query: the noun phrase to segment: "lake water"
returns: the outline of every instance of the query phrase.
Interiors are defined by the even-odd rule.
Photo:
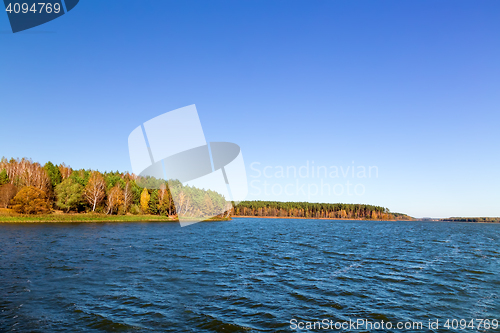
[[[373,322],[424,322],[424,332],[468,332],[485,330],[469,327],[462,331],[443,328],[447,319],[500,319],[500,224],[417,222],[384,222],[238,218],[228,222],[199,223],[185,228],[173,223],[0,224],[0,331],[37,332],[78,331],[188,332],[293,331],[290,321],[302,322],[328,320],[330,324],[365,319]],[[427,321],[439,319],[439,329],[426,329]],[[379,329],[383,331],[415,332],[419,330]],[[487,332],[500,332],[491,327]]]

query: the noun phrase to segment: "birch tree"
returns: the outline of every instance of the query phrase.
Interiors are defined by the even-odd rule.
[[[126,212],[128,209],[132,201],[133,197],[132,189],[130,183],[130,181],[127,181],[125,184],[123,192],[123,201],[124,211]]]
[[[84,196],[87,201],[92,208],[93,213],[95,210],[97,205],[104,199],[106,186],[104,178],[98,171],[93,171],[85,188],[84,192]]]
[[[107,214],[112,214],[116,211],[117,211],[119,206],[124,203],[123,202],[123,192],[119,185],[119,183],[118,183],[113,187],[111,188],[108,194],[106,202]]]

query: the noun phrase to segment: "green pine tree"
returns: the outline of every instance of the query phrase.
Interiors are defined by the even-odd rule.
[[[49,177],[52,187],[54,188],[59,184],[61,183],[62,179],[61,173],[58,167],[53,164],[53,163],[49,161],[44,166],[45,171],[46,169],[47,174]]]
[[[3,169],[0,173],[0,185],[8,184],[10,181],[10,180],[5,169]]]

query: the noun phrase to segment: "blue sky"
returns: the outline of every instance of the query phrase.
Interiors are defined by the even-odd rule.
[[[128,134],[138,125],[162,113],[196,103],[207,141],[233,141],[241,146],[251,184],[249,199],[296,201],[365,203],[380,205],[415,216],[500,216],[499,136],[500,110],[500,7],[499,1],[255,1],[96,1],[86,0],[62,17],[27,31],[12,35],[6,14],[0,14],[0,114],[1,118],[0,155],[11,157],[29,157],[40,162],[67,163],[73,168],[131,171],[127,145]],[[314,161],[315,166],[344,168],[377,166],[378,177],[311,178],[264,176],[261,169],[278,171],[280,166],[298,168]],[[321,186],[321,181],[334,185],[360,184],[358,194],[330,194],[299,190],[303,184]],[[275,194],[264,194],[264,180],[275,187]],[[280,192],[287,184],[291,196]]]

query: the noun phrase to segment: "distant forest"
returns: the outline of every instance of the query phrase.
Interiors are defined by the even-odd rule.
[[[500,221],[500,217],[453,217],[449,217],[451,218],[441,219],[441,221],[456,222],[473,222],[492,223],[499,223]]]
[[[412,218],[404,214],[394,213],[383,207],[363,204],[334,204],[299,202],[244,201],[234,206],[217,193],[183,185],[177,181],[167,182],[163,180],[141,178],[131,173],[111,172],[102,172],[82,169],[75,170],[65,164],[55,165],[49,161],[43,166],[29,159],[11,159],[1,158],[0,163],[0,208],[8,208],[20,214],[46,214],[57,210],[61,213],[71,213],[92,212],[110,215],[145,214],[175,217],[180,214],[184,216],[196,216],[222,213],[220,217],[235,216],[317,218],[392,220],[411,220]]]
[[[243,201],[234,207],[233,216],[287,217],[306,218],[321,218],[344,219],[404,220],[411,220],[414,219],[402,213],[391,213],[388,209],[383,207],[363,204],[348,204],[338,203],[334,204],[320,203],[296,202],[255,201]]]

